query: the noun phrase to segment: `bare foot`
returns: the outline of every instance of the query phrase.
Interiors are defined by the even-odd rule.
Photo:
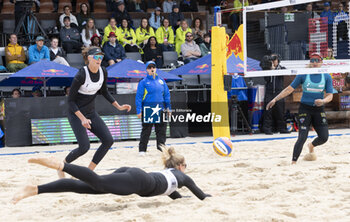
[[[296,161],[292,161],[291,165],[292,163],[292,165],[296,165]]]
[[[61,178],[59,179],[65,178],[65,173],[63,171],[59,170],[57,170],[58,177]]]
[[[24,187],[14,195],[12,199],[12,203],[15,204],[21,200],[28,197],[33,196],[38,194],[38,187],[35,185],[27,185]]]
[[[29,163],[33,163],[45,166],[49,168],[50,168],[62,171],[63,170],[64,162],[62,161],[60,161],[52,157],[48,158],[44,157],[38,157],[34,158],[30,158],[28,161]]]
[[[311,142],[310,144],[309,142],[308,146],[309,150],[309,153],[313,153],[314,151],[314,147]]]

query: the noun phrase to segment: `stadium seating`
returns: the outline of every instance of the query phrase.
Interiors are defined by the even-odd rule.
[[[11,19],[4,19],[3,22],[3,28],[2,32],[5,34],[10,34],[14,32],[15,26],[15,20]]]
[[[80,68],[84,66],[85,64],[85,63],[81,54],[79,53],[68,53],[67,56],[67,60],[71,66],[79,69]]]
[[[167,51],[163,52],[163,66],[166,67],[170,67],[171,69],[171,64],[174,64],[172,65],[177,66],[177,62],[178,56],[177,52],[173,51]]]
[[[206,86],[211,85],[211,74],[203,74],[199,76],[200,80],[200,84],[204,85]]]
[[[127,52],[126,55],[127,58],[129,59],[136,60],[134,61],[142,60],[141,55],[139,52]]]
[[[0,47],[0,65],[5,66],[5,47]]]

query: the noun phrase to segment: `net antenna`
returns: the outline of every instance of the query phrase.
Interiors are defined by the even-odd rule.
[[[245,77],[258,77],[267,76],[290,75],[306,74],[327,73],[345,73],[350,71],[350,59],[345,59],[323,60],[323,65],[319,68],[307,68],[309,61],[304,58],[297,60],[293,60],[289,58],[285,59],[284,57],[280,64],[286,67],[286,69],[276,70],[252,71],[248,71],[247,66],[248,49],[247,32],[247,14],[254,12],[261,11],[265,12],[265,26],[267,26],[267,10],[273,10],[273,9],[308,3],[318,2],[321,0],[284,0],[280,1],[243,7],[242,15],[243,19],[243,43],[244,65],[244,69]],[[346,43],[346,53],[345,58],[350,58],[350,47],[349,40],[346,40],[341,46],[337,34],[337,32],[339,21],[344,21],[348,31],[347,38],[350,39],[350,17],[336,16],[333,23],[331,32],[328,32],[328,22],[326,18],[305,19],[305,24],[309,24],[307,28],[309,32],[308,39],[310,44],[308,49],[310,54],[315,52],[320,54],[324,57],[326,57],[327,49],[330,41],[332,43],[334,54],[334,56],[339,56],[339,52],[338,48],[343,47]],[[290,13],[285,13],[283,18],[285,23],[287,17]],[[328,42],[328,34],[332,34],[332,39]],[[294,21],[294,14],[292,17]]]

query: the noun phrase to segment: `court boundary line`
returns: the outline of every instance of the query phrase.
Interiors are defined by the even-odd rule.
[[[291,139],[295,139],[299,136],[284,136],[286,137],[266,138],[254,138],[244,139],[230,140],[234,143],[243,142],[252,142],[267,141],[280,140]],[[72,149],[63,149],[59,150],[54,150],[34,151],[23,152],[11,153],[0,153],[0,157],[5,156],[6,156],[27,155],[41,153],[53,153],[69,151],[74,150]],[[202,143],[207,144],[213,143],[212,139],[211,141],[205,141],[193,142],[189,141],[189,142],[168,143],[167,142],[166,146],[177,145],[183,145],[198,144]],[[110,150],[118,149],[122,148],[127,149],[137,148],[137,146],[122,146],[118,147],[111,147]],[[350,134],[350,133],[336,133],[328,135],[331,136],[349,136]],[[312,138],[316,137],[316,135],[309,135],[308,138]],[[99,148],[92,148],[89,150],[96,150]]]

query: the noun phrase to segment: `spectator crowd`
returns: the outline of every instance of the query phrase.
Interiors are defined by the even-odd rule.
[[[203,22],[199,17],[194,19],[192,26],[184,17],[183,12],[198,12],[197,0],[184,0],[178,1],[172,0],[156,1],[150,0],[146,1],[142,0],[115,0],[111,2],[106,1],[107,5],[107,10],[113,12],[106,27],[102,31],[96,27],[93,12],[94,1],[93,0],[88,3],[82,3],[78,6],[80,11],[75,16],[71,11],[75,11],[76,5],[72,0],[72,9],[70,5],[65,5],[58,21],[60,25],[59,34],[49,39],[45,39],[44,36],[38,36],[35,40],[35,44],[28,47],[22,47],[17,42],[17,35],[12,33],[9,37],[9,42],[5,49],[6,67],[8,72],[15,72],[25,67],[41,60],[47,60],[52,61],[69,66],[66,55],[70,53],[80,53],[84,47],[97,46],[101,48],[105,54],[103,62],[103,66],[109,66],[119,62],[126,58],[126,53],[132,52],[140,54],[143,62],[154,61],[159,69],[163,67],[163,51],[173,51],[186,63],[197,59],[203,55],[210,53],[210,35],[207,35],[205,42],[204,37],[207,33],[203,26]],[[130,12],[151,12],[150,17],[142,17],[139,27],[135,27],[134,22],[129,13]],[[55,13],[58,9],[58,0],[53,1]],[[193,33],[192,39],[186,37],[187,33]],[[168,18],[164,17],[163,13],[169,13]]]

